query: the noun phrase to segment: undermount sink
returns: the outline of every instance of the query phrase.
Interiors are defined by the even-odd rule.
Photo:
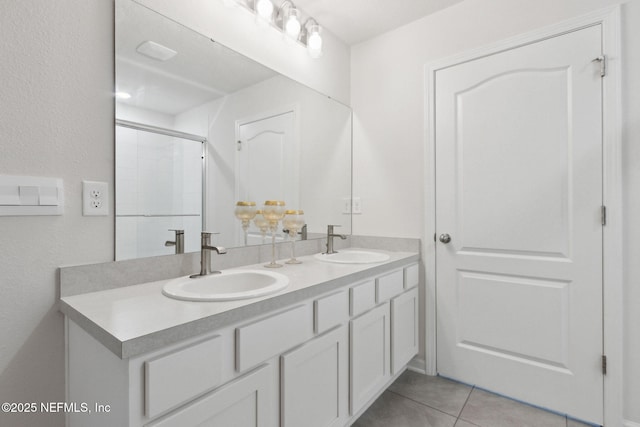
[[[170,281],[164,285],[162,292],[165,296],[176,299],[190,301],[226,301],[253,298],[275,293],[287,287],[290,280],[284,275],[270,271],[252,270],[228,270],[220,273],[195,278],[181,277]]]
[[[315,258],[322,261],[327,262],[349,264],[362,264],[383,262],[387,260],[391,257],[387,254],[376,252],[357,250],[343,250],[332,254],[316,254]]]

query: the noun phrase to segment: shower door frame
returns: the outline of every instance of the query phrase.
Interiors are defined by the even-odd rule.
[[[201,187],[201,221],[202,231],[206,230],[207,208],[207,191],[208,169],[208,139],[203,136],[182,132],[174,130],[141,123],[120,119],[115,119],[115,126],[117,126],[173,137],[199,142],[202,144],[201,158],[202,162]],[[114,205],[114,224],[117,217]],[[114,193],[117,192],[116,184],[114,179]],[[114,244],[114,260],[116,255],[115,252],[116,249]],[[114,163],[114,173],[115,171],[115,161]],[[115,202],[115,193],[114,200]]]

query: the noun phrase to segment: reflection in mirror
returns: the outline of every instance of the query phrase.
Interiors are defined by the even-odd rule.
[[[255,202],[258,210],[266,200],[284,200],[288,209],[305,211],[307,238],[320,238],[325,235],[327,224],[340,224],[343,235],[351,233],[351,110],[346,106],[283,76],[131,0],[116,0],[116,260],[176,253],[176,229],[184,231],[184,251],[199,251],[199,233],[203,230],[220,233],[213,236],[213,244],[228,247],[243,246],[246,237],[241,222],[234,214],[237,201]],[[263,244],[263,234],[252,220],[246,236],[248,244]],[[288,240],[281,223],[277,232],[277,240]]]

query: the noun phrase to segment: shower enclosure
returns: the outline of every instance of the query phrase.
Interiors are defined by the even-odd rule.
[[[199,251],[200,233],[205,227],[205,204],[206,138],[199,136],[122,120],[116,120],[116,189],[115,193],[116,225],[115,259],[120,260],[169,254],[174,253],[175,247],[165,246],[165,242],[174,240],[176,229],[184,230],[184,252]]]

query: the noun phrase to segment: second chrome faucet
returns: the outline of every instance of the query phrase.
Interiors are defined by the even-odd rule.
[[[215,233],[207,232],[201,232],[201,266],[200,273],[196,274],[190,276],[190,278],[197,278],[205,276],[212,274],[220,274],[220,271],[211,271],[211,251],[214,251],[219,254],[226,254],[227,252],[225,248],[221,246],[211,246],[211,235]]]
[[[343,240],[344,240],[348,237],[347,236],[340,234],[335,234],[334,231],[334,227],[338,227],[340,225],[328,225],[327,236],[326,250],[325,254],[333,254],[338,252],[334,250],[333,245],[333,239],[334,237],[338,237]]]

